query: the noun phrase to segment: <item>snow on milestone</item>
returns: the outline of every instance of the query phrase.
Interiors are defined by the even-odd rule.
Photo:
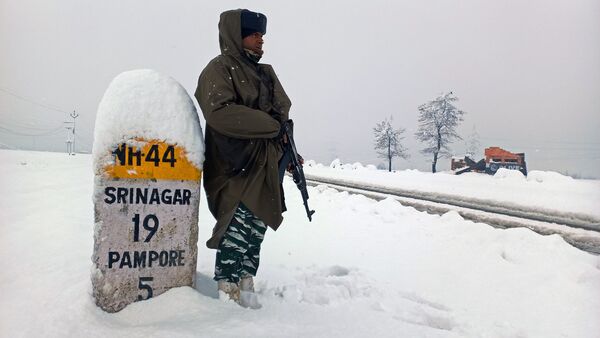
[[[100,102],[96,119],[94,134],[93,159],[95,168],[99,168],[114,161],[110,152],[120,144],[134,138],[142,138],[148,140],[163,140],[167,143],[182,146],[187,150],[187,159],[201,169],[204,158],[204,145],[201,127],[195,106],[184,88],[174,79],[149,69],[143,69],[124,72],[113,79]]]

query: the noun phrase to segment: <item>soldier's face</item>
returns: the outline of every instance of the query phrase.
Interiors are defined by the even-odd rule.
[[[256,32],[248,36],[243,39],[243,48],[251,50],[259,55],[263,55],[263,51],[262,47],[264,42],[263,40],[263,36],[260,32]]]

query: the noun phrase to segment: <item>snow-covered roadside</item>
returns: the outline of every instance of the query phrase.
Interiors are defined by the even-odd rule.
[[[327,183],[326,185],[339,191],[345,191],[351,194],[360,194],[378,201],[388,198],[392,198],[404,206],[412,207],[420,211],[441,215],[451,211],[455,211],[463,218],[474,222],[483,223],[502,229],[522,227],[527,228],[541,235],[547,235],[558,234],[569,243],[579,249],[598,255],[600,255],[600,232],[554,223],[540,221],[484,211],[461,207],[454,204],[453,205],[419,199],[399,196],[391,194],[380,193],[372,191]]]
[[[304,170],[308,177],[315,179],[323,178],[363,185],[411,191],[434,197],[441,194],[464,201],[481,201],[482,203],[501,204],[506,207],[527,208],[541,213],[564,214],[568,217],[579,215],[584,218],[589,218],[595,223],[600,222],[600,180],[579,180],[554,172],[530,171],[527,178],[517,171],[501,169],[495,176],[473,173],[458,175],[442,172],[434,174],[415,170],[406,170],[391,172],[377,170],[371,165],[364,166],[360,163],[342,164],[337,159],[329,167],[308,160]]]
[[[359,195],[351,195],[321,186],[309,189],[311,208],[316,210],[313,222],[308,223],[296,187],[289,181],[285,184],[288,208],[282,228],[276,232],[268,231],[264,244],[257,287],[263,307],[259,310],[249,310],[216,300],[215,283],[211,280],[214,252],[199,244],[197,288],[177,288],[151,300],[133,304],[117,314],[106,314],[94,306],[89,276],[93,221],[91,156],[11,151],[0,151],[0,258],[0,337],[35,336],[107,336],[230,337],[251,336],[362,337],[373,336],[396,337],[596,337],[600,331],[600,259],[569,246],[558,236],[541,236],[525,229],[500,230],[463,220],[455,212],[439,216],[422,213],[389,199],[378,202]],[[200,211],[200,238],[208,238],[213,222],[203,199]]]

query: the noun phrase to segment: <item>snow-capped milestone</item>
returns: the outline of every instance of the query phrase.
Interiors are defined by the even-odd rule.
[[[92,274],[93,294],[97,305],[109,312],[116,312],[133,302],[150,298],[177,286],[193,286],[195,280],[198,230],[198,213],[204,146],[200,124],[194,105],[183,87],[173,79],[151,70],[136,70],[122,73],[113,80],[100,103],[97,116],[93,149],[95,181],[94,198],[95,221],[93,265]]]

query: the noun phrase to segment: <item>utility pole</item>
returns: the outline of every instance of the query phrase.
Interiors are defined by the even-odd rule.
[[[67,130],[67,138],[66,142],[67,148],[67,153],[70,155],[75,155],[75,120],[79,115],[74,111],[70,115],[70,117],[74,120],[72,121],[65,121],[65,127]]]

